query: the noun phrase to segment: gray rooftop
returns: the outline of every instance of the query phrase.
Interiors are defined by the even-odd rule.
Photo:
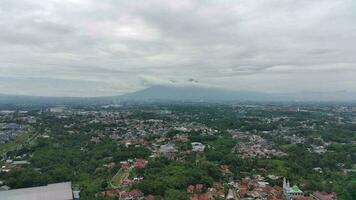
[[[50,184],[46,186],[45,186],[26,188],[20,189],[16,189],[5,191],[0,191],[0,199],[3,200],[48,200],[46,199],[55,200],[71,200],[73,199],[72,194],[71,182],[66,182],[62,183]]]

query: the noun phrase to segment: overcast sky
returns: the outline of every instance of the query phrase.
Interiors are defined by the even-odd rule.
[[[1,0],[0,9],[0,93],[54,96],[90,96],[117,95],[138,90],[154,85],[161,85],[218,87],[235,90],[247,90],[277,93],[304,92],[328,92],[341,91],[356,92],[356,0],[233,0],[229,1],[185,0],[126,0]]]

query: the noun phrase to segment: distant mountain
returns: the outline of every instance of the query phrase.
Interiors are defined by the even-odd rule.
[[[356,101],[356,94],[345,92],[324,93],[318,92],[279,94],[272,94],[259,92],[245,91],[234,91],[214,88],[196,87],[185,87],[163,86],[153,86],[148,88],[119,96],[99,97],[47,97],[31,96],[9,95],[0,95],[0,105],[10,104],[15,105],[36,105],[40,106],[63,105],[104,104],[119,103],[130,103],[165,102],[228,102],[239,101],[266,102],[289,101],[296,101],[300,102],[311,101],[317,102],[338,101]]]
[[[287,98],[281,95],[273,95],[264,93],[247,91],[233,91],[221,89],[212,88],[196,87],[184,87],[162,86],[154,86],[132,93],[127,94],[117,97],[121,100],[148,101],[194,101],[196,102],[201,101],[205,102],[232,101],[276,101],[287,100]]]

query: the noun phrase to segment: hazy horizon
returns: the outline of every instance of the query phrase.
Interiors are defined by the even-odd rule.
[[[327,94],[349,94],[356,93],[356,22],[356,2],[351,0],[282,1],[278,0],[244,1],[240,0],[212,1],[191,1],[187,0],[173,1],[156,0],[140,1],[50,0],[46,1],[36,0],[3,0],[0,6],[0,22],[1,26],[0,39],[0,94],[43,96],[112,96],[125,94],[158,85],[181,87],[221,88],[226,90],[286,94],[314,93]]]

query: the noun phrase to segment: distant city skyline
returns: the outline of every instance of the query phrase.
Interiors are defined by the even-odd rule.
[[[48,96],[113,96],[132,92],[155,85],[199,87],[210,87],[241,91],[253,91],[271,93],[306,93],[310,92],[331,93],[356,93],[356,2],[352,0],[312,0],[266,0],[256,1],[228,0],[224,1],[160,0],[151,1],[75,0],[18,0],[2,0],[0,7],[0,94]]]

